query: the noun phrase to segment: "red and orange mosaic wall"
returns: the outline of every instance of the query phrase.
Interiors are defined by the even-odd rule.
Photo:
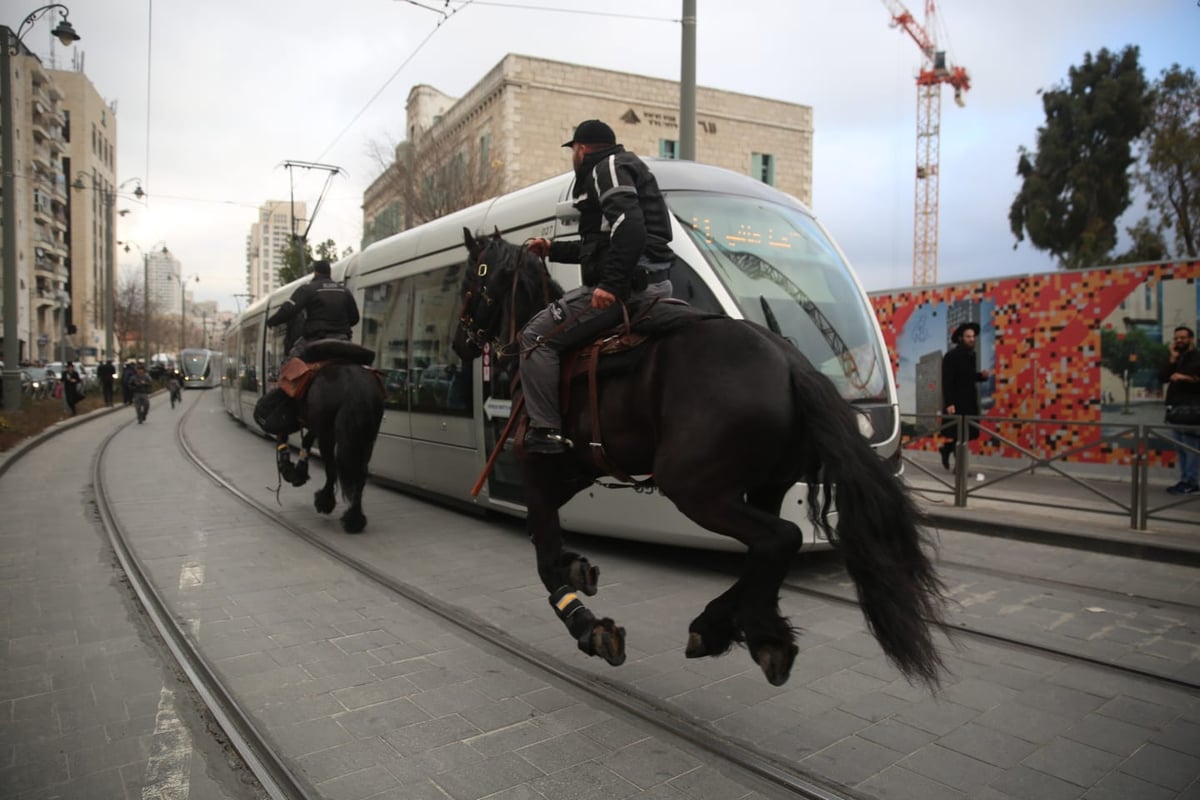
[[[1175,323],[1196,327],[1200,261],[1140,265],[1006,277],[972,283],[946,284],[871,293],[870,297],[883,330],[900,389],[902,413],[929,413],[928,397],[940,393],[933,386],[915,387],[904,384],[932,374],[936,346],[946,350],[955,309],[975,309],[984,332],[991,332],[981,366],[995,373],[987,387],[991,402],[984,405],[986,416],[998,421],[987,426],[1041,455],[1061,454],[1095,441],[1101,434],[1101,427],[1069,424],[1081,422],[1127,424],[1137,421],[1162,425],[1162,406],[1152,392],[1137,388],[1134,418],[1128,402],[1119,411],[1121,378],[1101,365],[1101,330],[1137,322],[1146,324],[1148,314],[1158,314],[1156,336],[1165,328],[1168,340]],[[1128,450],[1110,447],[1082,449],[1069,460],[1093,462],[1126,462]],[[985,435],[972,446],[980,454],[1018,455],[1016,450]],[[934,335],[915,340],[905,329],[919,317],[923,327],[933,318]],[[1051,420],[1063,425],[1041,425],[1031,441],[1030,424],[999,422],[1004,418]],[[909,446],[933,449],[938,442],[927,436],[924,443],[912,442]],[[924,372],[913,365],[924,356]]]

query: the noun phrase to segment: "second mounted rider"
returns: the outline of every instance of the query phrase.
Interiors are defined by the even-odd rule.
[[[332,279],[330,261],[319,260],[312,263],[313,278],[295,290],[291,297],[267,319],[267,326],[272,327],[286,324],[302,312],[305,316],[302,332],[288,351],[287,357],[304,359],[305,348],[314,341],[324,339],[351,340],[353,327],[360,319],[358,305],[352,293],[342,284]],[[276,433],[278,466],[283,470],[291,466],[286,433]],[[283,402],[292,402],[290,398]]]

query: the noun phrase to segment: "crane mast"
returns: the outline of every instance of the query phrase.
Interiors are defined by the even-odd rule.
[[[960,106],[964,105],[964,94],[970,87],[970,79],[966,69],[948,63],[945,52],[938,49],[936,38],[936,13],[934,0],[926,0],[924,26],[918,22],[900,0],[883,0],[891,15],[891,26],[902,28],[916,43],[922,54],[921,66],[917,76],[917,124],[914,214],[913,285],[936,284],[938,270],[939,164],[941,101],[941,85],[946,84],[953,86],[955,102]]]

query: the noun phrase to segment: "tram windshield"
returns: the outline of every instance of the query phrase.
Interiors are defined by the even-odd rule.
[[[187,377],[208,377],[210,368],[209,355],[207,351],[194,351],[184,350],[181,355],[182,368],[184,373]]]
[[[696,192],[669,192],[667,204],[747,318],[773,330],[796,345],[837,387],[846,400],[887,400],[886,362],[873,326],[874,315],[854,281],[846,263],[815,221],[801,210],[755,198]]]

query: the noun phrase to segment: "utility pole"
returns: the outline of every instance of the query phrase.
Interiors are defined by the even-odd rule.
[[[679,159],[693,161],[696,157],[696,0],[683,0],[681,56]]]

